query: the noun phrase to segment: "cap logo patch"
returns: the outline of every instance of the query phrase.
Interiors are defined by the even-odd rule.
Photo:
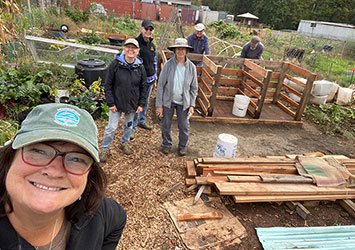
[[[57,124],[66,126],[75,127],[77,126],[80,120],[79,114],[75,111],[74,110],[65,108],[66,109],[59,109],[55,116],[55,121]]]

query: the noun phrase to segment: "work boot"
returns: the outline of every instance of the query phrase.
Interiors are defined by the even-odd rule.
[[[149,125],[145,122],[141,123],[138,123],[138,126],[144,129],[151,130],[152,128],[153,127]]]
[[[110,155],[110,149],[106,148],[102,148],[99,156],[100,162],[104,162],[103,163],[107,161]]]
[[[170,147],[162,147],[162,151],[161,149],[162,153],[164,153],[166,155],[170,153]]]
[[[136,138],[135,137],[136,130],[132,129],[131,132],[130,137],[130,141],[132,141]]]
[[[127,142],[123,143],[122,142],[121,148],[124,154],[128,155],[132,154],[132,152],[129,147],[129,143]]]
[[[187,152],[186,148],[182,149],[178,149],[178,155],[180,156],[184,156],[188,153]]]

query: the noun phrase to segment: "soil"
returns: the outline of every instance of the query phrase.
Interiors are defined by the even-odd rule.
[[[351,158],[355,158],[355,152],[354,141],[323,135],[312,123],[304,122],[303,127],[288,125],[258,125],[191,122],[188,153],[185,157],[177,157],[177,148],[178,134],[176,121],[173,125],[172,132],[174,146],[171,154],[165,155],[160,152],[161,135],[159,122],[149,119],[148,123],[154,125],[151,131],[138,128],[136,134],[136,139],[130,143],[133,154],[128,156],[123,154],[120,149],[120,139],[122,135],[122,123],[117,131],[116,137],[111,147],[111,157],[106,163],[102,165],[109,178],[107,196],[117,200],[127,212],[127,224],[117,249],[127,249],[131,250],[140,249],[186,249],[178,234],[163,205],[166,201],[180,200],[189,197],[193,198],[197,191],[188,191],[186,186],[182,185],[163,199],[159,198],[163,192],[180,182],[184,184],[186,176],[185,161],[200,157],[212,157],[219,134],[224,133],[232,134],[238,138],[237,157],[257,156],[269,156],[315,152],[321,152],[325,154],[344,155]],[[247,236],[241,243],[223,248],[227,250],[238,249],[262,249],[255,231],[256,227],[301,227],[341,225],[348,225],[355,224],[355,220],[341,207],[334,201],[304,202],[305,206],[311,213],[306,220],[294,213],[283,203],[255,203],[237,204],[228,196],[222,196],[222,200],[227,207],[240,221],[247,230]],[[98,124],[100,137],[98,142],[101,142],[106,121],[99,119]]]

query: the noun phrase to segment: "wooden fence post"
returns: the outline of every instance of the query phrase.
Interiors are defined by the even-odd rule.
[[[282,67],[280,74],[279,80],[275,91],[273,99],[273,103],[276,104],[279,100],[281,90],[283,82],[284,82],[285,75],[287,74],[289,63],[285,62],[283,62]]]
[[[317,76],[316,74],[309,74],[307,78],[306,86],[305,86],[303,94],[298,106],[297,109],[294,119],[294,120],[299,121],[301,120],[303,112],[304,112],[307,102],[308,104],[309,99],[313,84],[313,82]]]
[[[218,91],[219,83],[221,77],[222,67],[223,66],[218,65],[217,67],[217,71],[214,77],[214,85],[212,87],[212,95],[210,99],[210,107],[208,109],[208,116],[212,116],[215,104]]]
[[[255,112],[255,117],[253,118],[257,119],[260,118],[261,113],[262,109],[264,103],[268,88],[269,83],[272,75],[272,71],[270,70],[268,70],[267,75],[264,79],[263,82],[263,87],[260,94],[261,94],[261,98],[258,101],[257,110]]]

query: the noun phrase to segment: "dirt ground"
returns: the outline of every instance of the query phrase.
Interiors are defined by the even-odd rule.
[[[164,250],[173,249],[186,249],[178,234],[163,205],[165,201],[176,201],[189,197],[193,198],[196,191],[188,191],[184,185],[168,195],[164,200],[159,196],[165,191],[180,182],[184,183],[186,176],[185,161],[200,157],[212,157],[219,134],[224,133],[232,134],[238,138],[237,151],[237,157],[297,154],[312,152],[321,152],[325,154],[342,155],[355,159],[355,151],[354,142],[321,134],[312,124],[305,122],[303,127],[278,125],[257,125],[191,122],[188,153],[186,157],[180,157],[176,155],[178,137],[176,121],[173,125],[173,144],[172,153],[166,156],[160,152],[161,137],[160,124],[149,119],[148,123],[153,124],[153,130],[149,131],[138,128],[135,140],[130,143],[135,154],[128,156],[124,155],[119,148],[122,134],[121,124],[117,132],[116,138],[111,148],[112,157],[103,166],[109,177],[109,184],[107,196],[116,199],[124,208],[128,214],[127,225],[117,249],[160,249]],[[228,208],[240,221],[246,229],[248,236],[242,240],[241,244],[225,247],[224,250],[241,249],[262,249],[254,228],[279,226],[290,227],[344,225],[355,224],[355,220],[342,208],[335,202],[304,203],[311,214],[305,221],[295,214],[282,203],[257,203],[235,204],[228,195],[220,198]],[[98,124],[101,142],[106,121],[100,120]]]

